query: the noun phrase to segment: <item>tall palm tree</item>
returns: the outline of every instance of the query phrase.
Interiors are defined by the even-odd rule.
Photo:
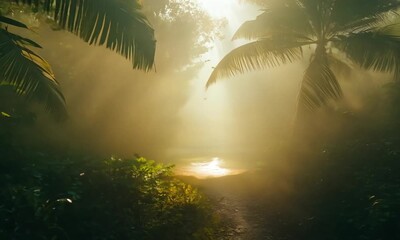
[[[141,12],[141,7],[138,0],[11,0],[7,1],[11,3],[30,6],[45,13],[55,21],[61,28],[73,33],[91,45],[103,45],[132,61],[133,68],[148,71],[154,66],[155,45],[154,32],[147,19]],[[1,15],[0,12],[0,84],[12,84],[20,95],[38,100],[44,103],[49,111],[61,118],[66,117],[65,100],[49,64],[45,60],[32,50],[32,48],[40,48],[40,45],[31,40],[10,32],[8,25],[28,29],[25,24]]]
[[[331,100],[336,100],[342,96],[342,91],[334,70],[338,67],[349,69],[347,62],[355,63],[363,69],[394,73],[394,78],[400,81],[400,25],[395,23],[396,11],[400,5],[399,0],[263,0],[265,8],[257,18],[243,23],[234,35],[233,39],[245,38],[252,41],[233,50],[224,57],[215,68],[208,80],[207,87],[223,77],[228,77],[244,72],[272,67],[302,59],[304,46],[313,50],[309,64],[304,74],[299,95],[299,101],[298,112],[316,109]],[[343,62],[343,57],[349,60]]]

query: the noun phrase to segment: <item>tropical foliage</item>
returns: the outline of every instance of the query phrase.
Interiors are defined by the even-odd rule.
[[[0,164],[1,168],[0,213],[0,239],[7,239],[175,239],[212,239],[213,232],[216,227],[217,219],[211,209],[207,199],[194,188],[178,180],[172,176],[172,167],[157,164],[153,161],[138,157],[129,159],[111,158],[103,160],[96,157],[76,154],[62,155],[51,151],[39,152],[34,150],[9,147],[5,148],[1,147],[2,160]]]
[[[31,40],[9,32],[7,26],[4,28],[0,28],[0,69],[4,70],[0,74],[0,80],[3,85],[13,86],[13,90],[20,95],[30,98],[34,98],[46,104],[47,109],[59,117],[63,117],[66,115],[65,104],[65,100],[49,64],[30,48],[40,48],[40,45]],[[28,29],[28,27],[24,24],[0,15],[0,21],[7,24]]]
[[[216,82],[219,78],[226,77],[249,71],[262,69],[296,61],[304,58],[303,51],[306,47],[313,50],[308,66],[304,73],[299,96],[300,107],[305,107],[310,110],[320,107],[329,101],[339,99],[342,95],[342,90],[338,80],[337,69],[351,70],[349,63],[356,64],[363,69],[393,73],[396,80],[400,77],[399,57],[400,45],[400,25],[395,22],[396,12],[400,5],[399,1],[395,0],[272,0],[270,1],[251,1],[257,3],[262,2],[264,8],[259,16],[255,19],[244,23],[236,32],[232,39],[247,39],[252,41],[233,50],[224,57],[214,69],[207,83],[207,87]]]
[[[149,70],[154,66],[155,45],[154,32],[146,18],[140,11],[141,7],[137,1],[93,0],[72,1],[66,0],[53,0],[39,1],[19,0],[11,1],[9,3],[31,6],[36,11],[42,12],[58,24],[61,28],[73,33],[91,45],[103,45],[132,61],[132,66],[136,69]],[[49,111],[54,113],[57,117],[62,118],[66,117],[65,100],[49,64],[31,49],[41,47],[40,45],[29,39],[10,32],[10,26],[28,29],[27,25],[7,17],[0,12],[0,67],[1,71],[0,82],[13,85],[17,93],[29,99],[33,98],[44,103]],[[8,14],[3,9],[4,14]]]

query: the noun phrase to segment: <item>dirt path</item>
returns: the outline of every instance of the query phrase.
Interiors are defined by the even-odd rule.
[[[267,240],[271,239],[267,235],[263,236],[263,232],[262,226],[261,219],[257,218],[257,215],[253,212],[249,210],[248,205],[245,200],[241,199],[240,200],[240,196],[236,196],[230,193],[224,192],[214,192],[203,190],[215,203],[215,208],[216,210],[222,218],[224,227],[221,231],[220,235],[222,240],[254,240],[263,239]]]
[[[257,191],[260,190],[251,186],[251,180],[245,179],[241,176],[230,176],[228,177],[200,180],[196,179],[184,179],[188,182],[197,187],[209,197],[214,204],[216,210],[222,218],[223,227],[220,233],[220,239],[223,240],[273,240],[272,239],[267,228],[268,224],[263,216],[262,211],[258,211],[249,197],[249,191]]]

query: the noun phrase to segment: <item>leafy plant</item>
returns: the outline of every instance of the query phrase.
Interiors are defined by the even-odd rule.
[[[2,153],[6,160],[1,162],[0,221],[0,237],[6,239],[14,238],[19,239],[130,239],[212,239],[213,231],[217,223],[206,198],[194,188],[172,177],[172,166],[165,166],[139,157],[130,159],[122,159],[114,157],[103,161],[82,156],[62,156],[31,152],[27,155],[18,151],[12,152],[7,154],[5,149]]]

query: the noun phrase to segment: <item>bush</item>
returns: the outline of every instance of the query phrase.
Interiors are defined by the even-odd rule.
[[[101,161],[94,157],[76,156],[62,156],[55,154],[45,154],[38,152],[8,148],[2,150],[2,160],[0,164],[0,239],[177,239],[213,239],[213,231],[216,226],[216,218],[213,214],[206,198],[194,188],[174,178],[171,170],[173,166],[165,166],[140,157],[129,159],[122,159],[115,157]]]

